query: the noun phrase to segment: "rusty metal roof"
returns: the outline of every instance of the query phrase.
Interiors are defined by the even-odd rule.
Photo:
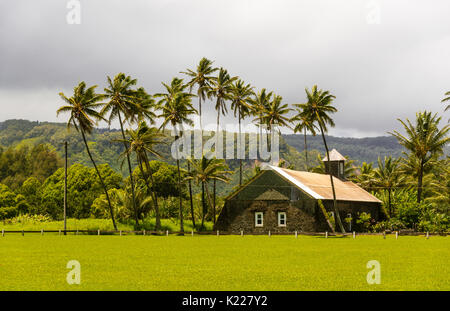
[[[333,200],[333,196],[330,178],[329,174],[323,174],[292,170],[271,166],[270,168],[305,192],[316,199]],[[344,201],[373,202],[382,203],[379,199],[350,181],[343,181],[333,176],[333,181],[335,188],[336,196],[337,200]]]
[[[347,159],[339,153],[336,149],[334,149],[330,152],[329,153],[331,161],[344,161]],[[326,155],[322,160],[323,161],[328,161],[328,159]]]

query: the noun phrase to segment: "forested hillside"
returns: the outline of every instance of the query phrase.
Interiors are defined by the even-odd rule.
[[[0,145],[4,148],[12,147],[31,146],[39,144],[50,144],[62,158],[64,149],[63,142],[68,141],[68,150],[70,162],[91,165],[87,155],[80,135],[73,129],[67,131],[66,125],[62,123],[34,122],[23,120],[8,120],[0,123]],[[335,148],[342,154],[348,156],[359,164],[363,162],[375,162],[379,156],[391,155],[396,158],[401,155],[402,149],[394,137],[388,136],[369,138],[345,138],[329,136],[327,139],[330,149]],[[99,163],[107,163],[117,171],[121,171],[121,163],[119,156],[123,150],[122,144],[113,141],[120,138],[120,131],[113,129],[97,129],[89,139],[95,157]],[[283,135],[280,148],[282,158],[295,168],[302,169],[304,165],[303,153],[304,147],[303,135],[295,135]],[[315,164],[317,152],[324,153],[322,137],[307,135],[308,149],[311,153],[310,158]],[[158,146],[159,151],[163,154],[165,160],[172,164],[175,162],[169,156],[170,144]],[[229,165],[234,168],[238,165],[238,161],[230,161]],[[167,140],[168,144],[172,138],[168,136]]]

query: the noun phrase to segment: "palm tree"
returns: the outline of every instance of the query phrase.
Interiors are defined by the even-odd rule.
[[[359,173],[355,176],[354,180],[358,185],[367,190],[373,190],[373,177],[374,171],[372,162],[369,163],[363,162],[360,168],[359,169]]]
[[[154,204],[156,223],[156,230],[161,230],[161,223],[158,202],[157,194],[154,188],[153,172],[150,167],[148,153],[160,158],[162,157],[155,149],[156,145],[163,143],[162,139],[165,135],[155,128],[149,128],[144,120],[142,121],[136,130],[129,129],[127,132],[128,137],[127,142],[127,146],[129,146],[122,155],[128,156],[135,152],[139,169],[147,187],[151,192],[153,204]],[[148,180],[150,178],[151,186],[150,188]],[[143,169],[145,164],[145,170]]]
[[[108,203],[111,217],[115,231],[118,229],[115,222],[113,210],[107,188],[94,160],[90,151],[88,143],[87,144],[86,133],[91,134],[97,121],[104,119],[96,109],[103,105],[98,102],[104,99],[104,95],[96,94],[95,91],[96,85],[90,87],[86,89],[86,85],[84,81],[75,87],[73,96],[68,97],[61,92],[59,96],[68,104],[57,109],[57,116],[61,113],[68,112],[70,113],[70,117],[67,123],[69,129],[72,124],[77,131],[81,133],[89,158],[93,164],[105,193]]]
[[[219,69],[213,67],[213,62],[204,57],[203,57],[197,66],[196,70],[187,69],[187,71],[183,73],[191,77],[191,80],[187,83],[190,88],[190,92],[197,85],[198,108],[200,125],[201,141],[201,153],[203,156],[203,137],[202,114],[202,100],[205,100],[213,82],[213,78],[212,74]],[[195,223],[193,211],[192,199],[192,195],[190,193],[191,201],[191,209],[193,225],[195,228]],[[204,184],[202,184],[202,199],[203,203],[205,194]],[[203,214],[206,213],[206,205],[203,205]],[[188,169],[190,168],[190,164],[188,162]],[[189,186],[191,183],[189,180]]]
[[[176,134],[175,139],[177,142],[181,135],[180,127],[185,123],[192,126],[194,122],[190,118],[191,115],[196,113],[196,110],[192,107],[191,100],[192,95],[184,93],[179,91],[174,93],[173,96],[165,96],[158,104],[159,109],[161,109],[161,113],[159,117],[163,117],[164,120],[160,128],[165,128],[169,123],[174,129]],[[178,146],[176,149],[176,158],[178,173],[179,201],[180,229],[182,235],[184,232],[183,216],[182,205],[182,194],[181,181],[180,158],[178,152]]]
[[[314,137],[316,134],[316,127],[312,121],[308,119],[308,118],[300,108],[295,108],[296,114],[291,120],[295,125],[294,128],[294,133],[302,132],[303,130],[304,136],[304,141],[305,159],[305,163],[306,171],[309,171],[308,153],[307,148],[307,132],[310,132]],[[298,107],[298,103],[294,105]]]
[[[450,91],[448,92],[446,92],[445,95],[446,97],[440,102],[443,102],[450,101]],[[449,110],[450,108],[450,103],[445,109],[445,111]]]
[[[273,138],[273,129],[275,126],[280,127],[284,126],[289,128],[290,119],[286,116],[291,110],[287,104],[281,104],[282,98],[280,95],[274,95],[272,101],[270,101],[263,111],[261,117],[257,118],[260,123],[265,122],[269,131],[270,135],[270,142]]]
[[[213,78],[212,74],[219,69],[212,66],[213,62],[204,57],[200,61],[196,69],[196,70],[187,69],[187,71],[183,73],[191,77],[191,80],[187,83],[191,90],[197,85],[197,96],[199,100],[198,107],[199,116],[200,122],[200,128],[202,135],[202,150],[203,148],[203,138],[202,115],[202,100],[205,101],[207,94],[210,89],[213,82]]]
[[[239,78],[232,86],[232,91],[231,108],[234,112],[235,118],[237,114],[239,127],[238,150],[241,150],[241,138],[241,122],[250,111],[251,99],[252,94],[253,96],[253,89],[250,84],[246,84]],[[239,186],[243,185],[242,184],[242,154],[239,154]],[[244,157],[245,155],[245,149],[244,151]],[[245,143],[245,136],[244,141]]]
[[[404,182],[405,176],[400,173],[399,165],[400,159],[393,160],[391,156],[387,157],[385,156],[383,162],[379,156],[378,161],[378,167],[373,172],[373,185],[381,190],[388,193],[388,205],[389,217],[392,217],[392,210],[391,197],[392,191],[401,186]]]
[[[137,80],[125,75],[124,73],[120,73],[115,76],[113,80],[108,76],[107,79],[109,87],[104,89],[106,96],[109,100],[109,102],[105,103],[100,115],[105,116],[108,112],[110,117],[107,117],[109,124],[115,119],[118,118],[121,130],[122,140],[126,151],[128,148],[128,141],[126,138],[123,123],[127,121],[131,123],[135,120],[137,112],[141,109],[136,97],[135,98],[136,93],[132,88],[137,82]],[[131,185],[132,201],[135,212],[135,218],[136,226],[139,226],[135,194],[135,188],[130,157],[130,153],[126,153],[130,181]],[[124,114],[123,120],[121,114]]]
[[[233,82],[238,78],[236,77],[231,77],[225,68],[220,68],[218,76],[212,78],[212,85],[207,93],[208,97],[212,97],[216,98],[215,108],[217,112],[217,121],[216,140],[215,149],[216,157],[220,156],[218,153],[223,151],[217,147],[219,147],[219,141],[223,137],[219,137],[220,121],[220,114],[225,115],[227,112],[226,102],[232,99]],[[216,209],[215,205],[216,201],[216,178],[213,181],[213,222],[215,224]],[[222,145],[224,141],[220,141],[220,145]]]
[[[299,104],[298,107],[304,110],[305,114],[313,123],[317,123],[321,132],[322,137],[328,159],[330,159],[329,152],[325,137],[325,132],[327,132],[327,125],[334,126],[334,120],[328,115],[337,111],[337,109],[332,104],[335,96],[331,95],[329,91],[324,91],[317,88],[317,85],[314,85],[311,90],[305,89],[307,97],[307,102],[304,104]],[[333,177],[329,169],[329,173],[333,197],[333,204],[335,215],[342,233],[345,233],[345,229],[342,223],[337,206],[337,203]]]
[[[260,139],[260,151],[262,147],[261,147],[263,139],[262,138],[262,127],[266,124],[265,120],[263,120],[262,116],[263,112],[269,105],[273,93],[271,92],[266,92],[266,88],[262,88],[258,93],[254,93],[254,98],[250,98],[251,108],[251,112],[253,116],[255,116],[258,123]]]
[[[437,114],[432,115],[431,112],[424,111],[416,113],[416,123],[414,126],[407,118],[405,122],[400,119],[397,120],[403,125],[407,135],[403,135],[396,131],[388,132],[390,134],[396,137],[401,145],[407,149],[418,160],[417,193],[417,202],[421,202],[422,198],[424,167],[427,163],[432,160],[436,154],[442,154],[444,146],[448,143],[450,138],[447,135],[450,129],[450,125],[446,125],[441,129],[437,128],[442,117],[437,117]]]
[[[176,77],[171,80],[170,85],[162,83],[165,89],[166,89],[166,93],[160,93],[154,94],[154,97],[161,98],[156,105],[160,106],[170,101],[177,96],[181,96],[187,98],[191,98],[193,95],[185,91],[188,85],[183,84],[183,80]],[[191,181],[189,179],[188,185],[190,202],[191,212],[191,216],[194,229],[195,227],[195,219],[193,203],[193,198]],[[190,164],[188,161],[188,173],[190,170]]]
[[[208,186],[208,182],[212,181],[216,181],[228,182],[230,177],[226,176],[232,173],[223,159],[218,159],[214,158],[208,159],[204,156],[199,160],[195,160],[189,159],[193,168],[191,172],[188,175],[187,179],[194,180],[196,184],[204,184],[208,200],[211,207],[214,207],[214,203],[211,197],[210,192]],[[204,216],[203,214],[202,223],[202,228],[204,221]],[[204,198],[201,199],[204,200]]]

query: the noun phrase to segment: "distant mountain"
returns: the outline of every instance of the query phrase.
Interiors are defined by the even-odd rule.
[[[334,148],[338,150],[342,155],[347,156],[351,159],[355,160],[357,164],[362,164],[362,162],[374,162],[375,165],[378,158],[379,157],[383,158],[385,156],[400,157],[404,150],[395,137],[391,136],[370,137],[364,138],[347,138],[330,136],[326,136],[327,144],[330,151]],[[300,152],[304,152],[304,139],[303,135],[298,135],[293,134],[289,135],[282,135],[287,144],[295,148]],[[307,140],[308,150],[316,150],[323,154],[325,153],[322,137],[319,135],[315,136],[307,135]]]
[[[24,120],[8,120],[0,123],[0,146],[7,147],[17,147],[38,144],[49,144],[55,148],[62,157],[64,140],[69,142],[68,150],[71,163],[81,163],[90,166],[90,162],[86,154],[81,137],[72,127],[70,133],[64,123],[36,122]],[[367,162],[376,162],[378,156],[390,155],[397,157],[401,155],[402,148],[394,137],[388,136],[368,138],[345,138],[328,136],[327,141],[330,149],[335,148],[342,154],[349,157],[358,163]],[[121,171],[119,156],[124,150],[122,144],[113,141],[120,138],[120,132],[115,129],[95,129],[93,135],[88,138],[95,158],[101,163],[109,163],[114,169]],[[280,153],[282,158],[296,169],[304,169],[304,148],[303,135],[283,135],[280,141]],[[307,141],[311,164],[315,164],[318,152],[325,154],[321,136],[315,136],[307,135]],[[157,148],[163,155],[164,160],[174,165],[174,161],[170,156],[170,143],[173,137],[167,137],[167,145],[162,145]],[[238,165],[238,160],[233,160],[228,163],[234,170]]]

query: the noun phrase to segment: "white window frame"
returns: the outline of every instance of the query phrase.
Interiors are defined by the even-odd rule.
[[[264,213],[262,212],[255,212],[255,227],[263,227],[264,221]],[[260,218],[261,220],[261,224],[258,224],[258,216],[262,217]]]
[[[344,162],[339,162],[339,173],[340,175],[344,175]]]
[[[281,227],[286,227],[287,219],[287,217],[286,212],[278,212],[278,226]],[[281,224],[281,215],[284,215],[284,224]]]

